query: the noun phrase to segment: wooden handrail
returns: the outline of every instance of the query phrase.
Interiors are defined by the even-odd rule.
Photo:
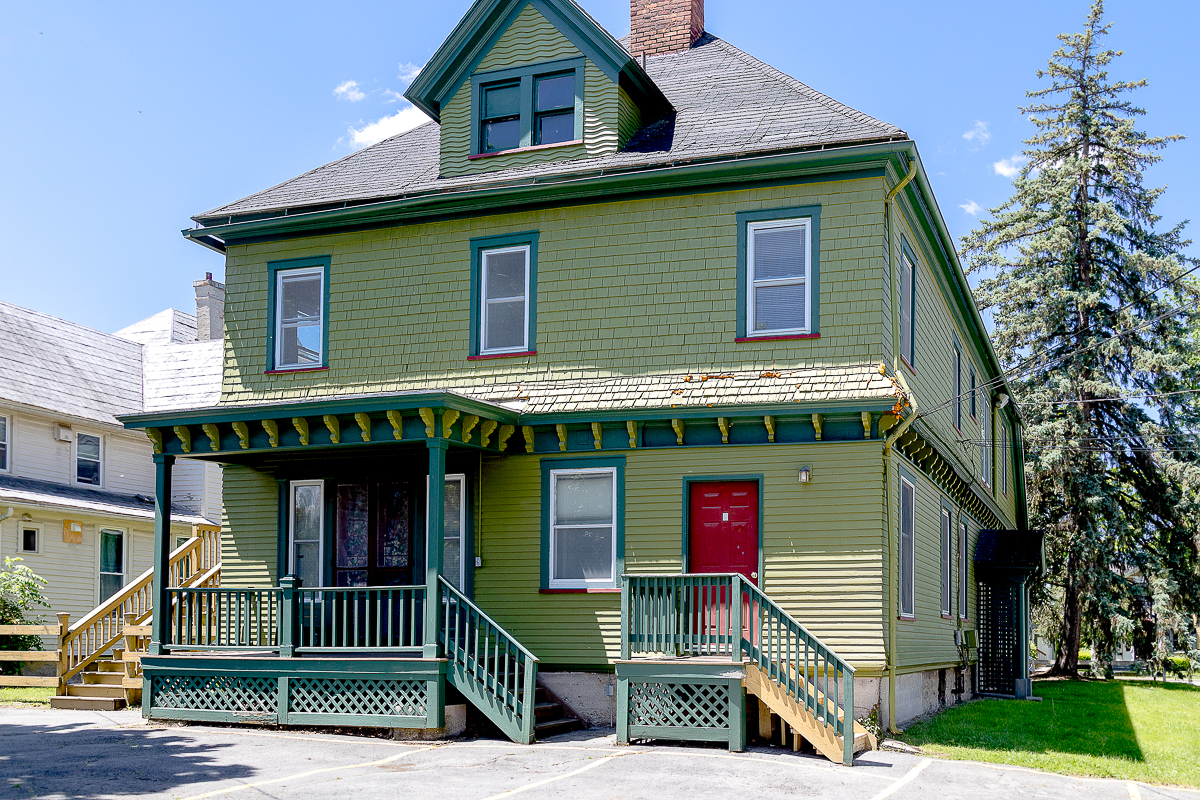
[[[128,613],[141,620],[148,618],[152,612],[154,569],[150,568],[71,626],[60,643],[62,672],[59,692],[65,691],[65,682],[95,661],[123,638],[124,621]],[[214,557],[217,561],[206,569],[219,568],[219,529],[213,530],[211,526],[196,526],[195,535],[175,549],[170,555],[168,580],[173,584],[187,582],[197,574],[205,571],[205,559]]]

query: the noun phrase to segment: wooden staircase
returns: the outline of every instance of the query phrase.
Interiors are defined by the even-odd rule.
[[[748,692],[758,699],[758,725],[760,737],[771,740],[775,728],[774,717],[780,720],[779,730],[784,744],[789,744],[798,751],[806,740],[819,753],[837,763],[843,759],[844,749],[842,737],[836,734],[833,726],[826,725],[802,703],[798,702],[756,664],[746,664],[744,684]],[[855,720],[854,725],[854,753],[878,749],[876,738]],[[819,705],[827,705],[823,693],[806,680],[807,690],[817,697]],[[844,722],[844,713],[837,711],[838,723]]]
[[[139,701],[141,691],[140,652],[126,653],[121,646],[132,643],[144,653],[147,637],[127,637],[127,626],[141,626],[151,618],[155,575],[153,567],[69,627],[60,644],[58,694],[49,702],[52,708],[95,710],[116,710]],[[193,536],[170,554],[168,586],[217,586],[220,582],[220,527],[197,524],[193,529]],[[78,683],[69,682],[74,677],[80,678]]]
[[[111,656],[99,658],[91,662],[88,670],[78,673],[82,680],[79,684],[66,684],[66,694],[51,698],[51,707],[81,710],[114,711],[126,707],[125,690],[123,684],[124,676],[123,651],[113,649]]]

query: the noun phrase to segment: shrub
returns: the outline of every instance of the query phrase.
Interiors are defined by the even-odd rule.
[[[50,608],[41,588],[48,582],[20,562],[20,558],[5,557],[3,567],[0,571],[0,625],[40,624],[43,618],[32,613],[35,607]],[[25,651],[42,649],[40,636],[5,635],[0,637],[0,650],[10,650]],[[0,661],[0,674],[18,674],[22,662]]]
[[[1089,649],[1080,649],[1078,655],[1078,659],[1081,661],[1090,661],[1092,658],[1092,651]]]

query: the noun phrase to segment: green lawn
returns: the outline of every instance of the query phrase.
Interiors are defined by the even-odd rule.
[[[56,690],[49,688],[0,687],[0,706],[11,705],[27,705],[27,704],[48,706],[51,698]]]
[[[1035,694],[1044,698],[1042,702],[981,700],[953,708],[908,728],[901,740],[941,757],[1020,765],[1059,773],[1128,779],[1152,783],[1200,787],[1200,687],[1173,682],[1168,684],[1133,681],[1035,681]]]

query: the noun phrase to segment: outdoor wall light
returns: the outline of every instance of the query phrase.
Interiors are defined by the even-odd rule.
[[[798,482],[802,484],[807,484],[811,482],[811,467],[807,466],[803,466],[799,468],[798,477]]]

